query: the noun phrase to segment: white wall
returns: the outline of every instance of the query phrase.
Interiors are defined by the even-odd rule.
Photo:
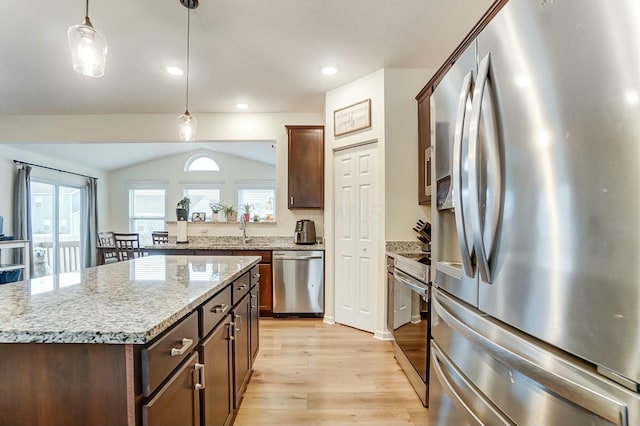
[[[325,241],[328,254],[325,259],[326,276],[325,281],[325,322],[335,321],[335,264],[333,256],[335,252],[334,230],[333,151],[371,141],[377,141],[379,152],[379,206],[377,210],[381,212],[378,228],[380,239],[378,246],[377,274],[379,278],[376,284],[377,294],[377,312],[375,336],[381,338],[390,337],[385,324],[386,291],[385,246],[386,240],[416,240],[409,224],[430,214],[429,209],[417,205],[418,182],[417,167],[417,106],[415,96],[429,79],[433,72],[428,70],[404,69],[383,69],[328,92],[325,99],[326,134],[325,161]],[[361,101],[371,99],[372,127],[340,137],[333,137],[333,111]]]
[[[197,150],[191,152],[173,155],[123,168],[110,173],[111,192],[110,197],[110,213],[112,230],[128,231],[128,189],[133,183],[144,182],[159,185],[167,190],[166,221],[176,221],[175,212],[176,202],[182,198],[184,184],[190,184],[223,183],[222,202],[226,204],[235,204],[238,186],[236,182],[244,180],[276,180],[276,170],[280,167],[286,168],[286,164],[277,167],[225,154],[204,150]],[[293,235],[292,215],[286,208],[281,212],[276,201],[276,224],[257,224],[249,223],[248,231],[249,235],[275,235],[288,236]],[[241,232],[236,224],[188,224],[189,235],[240,235]],[[194,154],[206,154],[215,160],[221,169],[217,172],[184,172],[184,165]],[[316,212],[304,216],[313,216],[319,229],[322,229],[322,212]],[[286,197],[286,187],[278,190],[276,198]],[[175,232],[174,226],[168,226],[170,232],[173,236]],[[282,146],[276,146],[276,150],[287,150]],[[211,210],[206,210],[207,218],[211,217]]]
[[[109,182],[107,174],[102,171],[82,166],[82,165],[54,159],[40,154],[25,151],[0,145],[0,189],[0,213],[4,218],[4,235],[13,235],[13,191],[16,168],[12,160],[23,161],[98,178],[98,204],[104,206],[108,204]],[[37,177],[56,180],[63,182],[82,185],[86,184],[86,178],[35,167],[32,170],[32,177]],[[100,210],[99,215],[99,227],[108,223],[110,219],[107,210]]]
[[[416,95],[423,87],[435,70],[413,69],[385,69],[384,83],[385,115],[385,227],[386,241],[416,241],[416,233],[412,230],[418,219],[431,221],[431,207],[418,205],[418,120]]]

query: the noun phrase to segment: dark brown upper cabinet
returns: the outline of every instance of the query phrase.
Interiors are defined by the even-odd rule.
[[[324,126],[285,126],[288,134],[288,209],[300,208],[317,209],[323,209],[324,193]]]

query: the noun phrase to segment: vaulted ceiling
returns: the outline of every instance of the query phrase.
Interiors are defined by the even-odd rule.
[[[235,106],[239,101],[248,104],[247,112],[322,113],[325,92],[383,68],[408,68],[437,69],[491,4],[490,0],[202,0],[191,16],[191,61],[189,110],[193,113],[240,112]],[[89,15],[93,24],[107,39],[108,51],[105,75],[101,78],[84,77],[73,71],[66,35],[69,26],[82,23],[85,10],[84,0],[44,0],[0,1],[0,114],[142,114],[165,113],[182,114],[185,108],[185,76],[172,76],[165,70],[169,66],[186,67],[187,9],[177,0],[89,0]],[[110,149],[109,144],[77,144],[73,145],[16,143],[9,146],[108,170],[187,150],[190,145],[160,144],[128,144],[125,156],[121,148]],[[333,76],[322,75],[321,70],[327,65],[335,66],[339,71]]]

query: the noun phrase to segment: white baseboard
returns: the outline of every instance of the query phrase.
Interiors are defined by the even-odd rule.
[[[376,330],[373,337],[376,339],[386,341],[390,341],[394,340],[392,334],[388,331],[382,331]]]
[[[335,324],[335,317],[333,316],[329,316],[325,315],[323,319],[323,323],[330,324],[332,325]]]

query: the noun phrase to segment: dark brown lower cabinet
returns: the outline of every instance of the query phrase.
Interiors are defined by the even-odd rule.
[[[227,315],[222,321],[201,344],[201,353],[205,369],[205,387],[201,391],[202,412],[203,426],[229,426],[233,417],[233,393],[232,370],[232,346],[230,336],[231,317]]]
[[[260,285],[258,284],[253,287],[250,292],[250,343],[251,365],[252,367],[258,353],[259,347],[259,327],[260,305]]]
[[[234,331],[233,349],[234,367],[234,409],[239,408],[244,391],[250,375],[250,362],[251,358],[250,349],[250,296],[248,292],[244,296],[233,310],[232,315]]]
[[[261,263],[258,265],[260,274],[259,281],[260,290],[259,307],[260,314],[263,316],[273,316],[272,281],[272,267],[270,259],[268,263]]]
[[[200,383],[199,375],[201,370],[196,367],[200,366],[198,353],[194,353],[188,359],[171,378],[155,395],[152,399],[142,406],[142,426],[173,426],[177,425],[200,426],[200,391],[196,388],[196,384]]]

